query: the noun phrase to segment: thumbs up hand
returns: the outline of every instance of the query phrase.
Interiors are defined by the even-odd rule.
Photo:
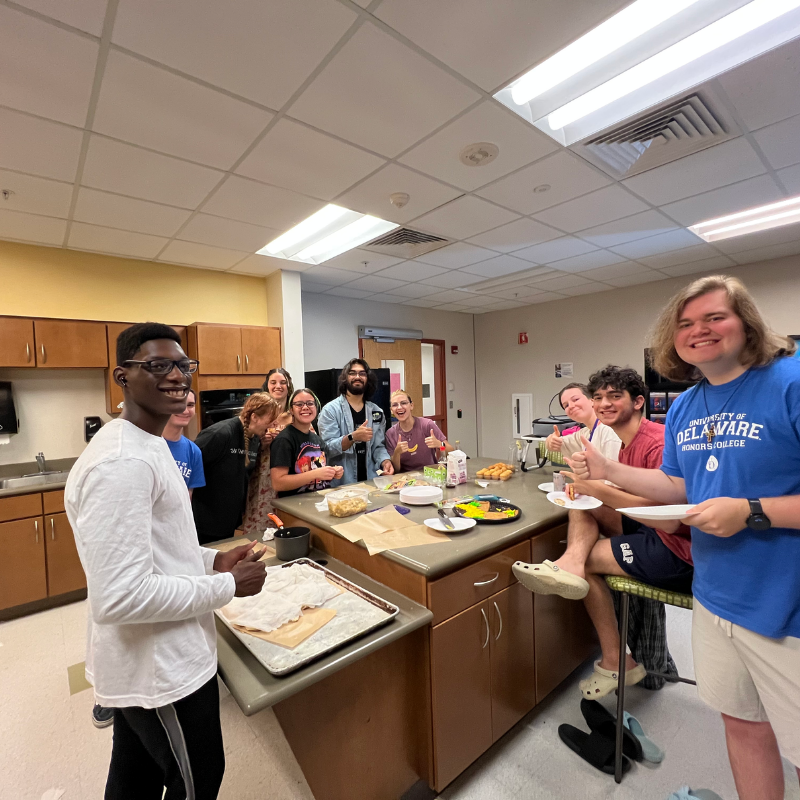
[[[435,437],[433,433],[433,429],[431,428],[428,435],[425,439],[425,444],[428,448],[438,450],[442,447],[442,443]]]
[[[367,420],[353,432],[353,439],[360,442],[367,442],[371,440],[373,436],[373,431]]]
[[[566,459],[575,476],[579,480],[601,480],[606,479],[609,460],[585,437],[581,433],[581,438],[584,450],[573,455],[571,459]]]
[[[549,452],[560,452],[562,447],[562,441],[560,432],[558,426],[554,424],[554,433],[548,436],[546,442],[546,447]]]

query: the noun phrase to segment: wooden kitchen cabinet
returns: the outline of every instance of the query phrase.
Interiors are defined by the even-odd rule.
[[[196,341],[196,353],[191,356],[196,358],[200,363],[199,371],[205,374],[241,374],[243,370],[242,346],[241,329],[237,326],[215,325],[199,325],[192,328],[195,333]]]
[[[46,516],[44,522],[46,550],[48,596],[55,596],[87,587],[85,575],[78,554],[72,530],[65,512]]]
[[[44,534],[44,521],[40,516],[11,522],[0,523],[0,592],[0,609],[6,608],[47,598],[47,579]]]
[[[243,364],[243,372],[248,373],[265,374],[271,369],[281,367],[281,338],[280,329],[265,327],[241,327],[241,337]]]
[[[33,320],[25,318],[5,317],[0,317],[0,367],[35,367],[35,344]]]
[[[89,368],[94,367],[103,368],[108,367],[108,359],[105,323],[99,322],[46,319],[36,319],[34,325],[36,352],[36,366],[40,368]]]

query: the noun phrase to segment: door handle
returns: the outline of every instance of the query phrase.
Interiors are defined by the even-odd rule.
[[[241,371],[241,359],[239,355],[237,353],[237,372]]]
[[[490,628],[488,618],[486,614],[484,609],[481,609],[481,613],[486,627],[486,638],[482,647],[482,649],[485,649],[489,643],[490,637]]]
[[[37,545],[39,541],[38,536],[38,520],[34,520],[35,532],[35,539]]]
[[[498,632],[495,637],[495,641],[499,640],[503,630],[503,622],[501,613],[499,608],[496,602],[492,602],[497,613],[500,627]]]
[[[41,345],[41,349],[42,359],[43,363],[46,363],[46,353],[44,344]]]
[[[246,353],[245,356],[245,371],[249,371],[249,357]]]
[[[487,580],[476,582],[473,584],[475,587],[479,587],[491,584],[499,578],[499,573],[495,573],[494,576]]]
[[[54,540],[55,538],[54,525],[54,518],[52,517],[50,518],[51,534],[51,540],[55,541]],[[496,605],[495,603],[495,607],[497,607]]]
[[[27,363],[31,363],[31,351],[30,344],[26,342],[26,357]]]

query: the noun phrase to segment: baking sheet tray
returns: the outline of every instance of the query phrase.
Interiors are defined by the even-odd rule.
[[[336,609],[336,616],[312,636],[292,650],[287,649],[242,632],[233,627],[219,609],[215,612],[220,619],[272,675],[285,675],[392,620],[399,612],[399,608],[309,559],[303,558],[282,565],[285,569],[295,564],[304,564],[320,571],[333,583],[345,589],[343,593],[325,603],[323,607]]]

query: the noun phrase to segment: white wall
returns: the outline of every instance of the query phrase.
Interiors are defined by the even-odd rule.
[[[10,444],[0,446],[0,465],[32,462],[39,451],[44,452],[47,459],[76,458],[85,449],[83,417],[88,416],[99,416],[105,424],[110,418],[105,411],[105,384],[104,371],[100,369],[62,370],[30,369],[0,369],[0,381],[12,381],[16,410],[20,423],[20,433],[10,436]]]
[[[377,303],[312,293],[302,293],[305,370],[310,371],[334,367],[341,368],[349,359],[358,355],[358,325],[365,325],[402,328],[422,329],[425,338],[442,339],[446,341],[446,364],[447,382],[454,384],[454,391],[447,391],[448,411],[448,437],[451,442],[459,440],[463,449],[471,456],[477,455],[477,436],[473,339],[473,315],[454,312],[437,312],[430,309],[394,304]],[[459,355],[450,354],[451,345],[459,345]],[[461,408],[464,416],[458,420],[456,411]],[[449,400],[454,401],[454,409],[449,409]]]
[[[511,441],[510,403],[513,392],[534,392],[534,416],[546,415],[549,399],[571,380],[586,381],[592,372],[610,362],[643,371],[643,353],[648,332],[661,309],[676,291],[704,273],[525,307],[516,310],[475,315],[476,356],[479,415],[479,451],[481,455],[503,458]],[[762,312],[775,329],[786,334],[800,334],[800,258],[796,256],[748,266],[728,269],[724,272],[741,278],[753,294]],[[554,363],[574,362],[575,377],[557,379],[554,375]],[[529,334],[529,345],[518,345],[518,332]]]

